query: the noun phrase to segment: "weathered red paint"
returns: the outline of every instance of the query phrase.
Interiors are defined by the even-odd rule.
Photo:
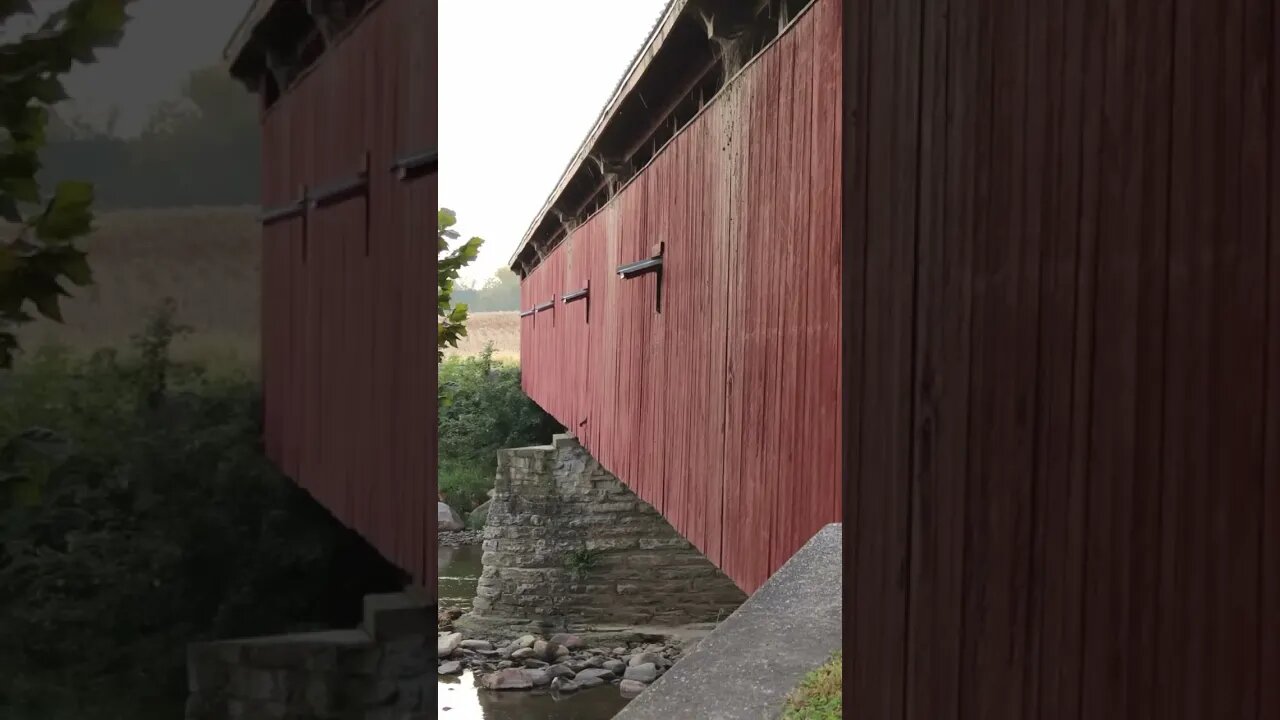
[[[839,457],[839,197],[840,30],[838,0],[822,0],[771,46],[657,156],[611,203],[573,232],[522,283],[522,309],[556,300],[554,307],[521,320],[521,359],[525,391],[580,438],[585,447],[744,589],[752,592],[822,525],[840,520]],[[658,242],[664,247],[660,313],[657,308],[657,274],[621,281],[616,266],[649,257]],[[588,285],[588,299],[565,305],[559,297]]]
[[[848,0],[846,18],[845,275],[847,519],[845,551],[847,708],[851,717],[1010,720],[1064,718],[1280,718],[1280,318],[1280,14],[1269,0],[980,0]]]
[[[296,200],[303,185],[315,189],[355,175],[368,161],[368,191],[264,228],[263,299],[263,352],[266,448],[273,460],[344,523],[358,531],[430,593],[435,594],[435,432],[434,229],[436,182],[434,175],[403,183],[389,169],[399,156],[435,149],[435,6],[419,0],[383,0],[263,116],[264,206],[273,208]]]

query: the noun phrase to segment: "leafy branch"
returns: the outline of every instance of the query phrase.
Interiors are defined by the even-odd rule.
[[[481,238],[474,236],[450,252],[449,241],[458,239],[460,235],[452,228],[457,222],[456,214],[449,209],[439,208],[438,216],[438,359],[442,359],[446,347],[457,347],[459,340],[466,336],[467,304],[453,302],[452,295],[461,270],[475,260],[483,243]]]
[[[11,238],[0,238],[0,368],[9,368],[18,349],[17,328],[36,319],[28,311],[28,303],[42,316],[62,323],[59,298],[69,296],[62,280],[77,286],[90,285],[92,277],[85,253],[74,246],[74,240],[88,233],[92,226],[93,187],[84,182],[60,182],[50,198],[43,194],[36,178],[41,167],[39,152],[45,145],[49,116],[48,107],[68,98],[60,79],[76,65],[95,62],[95,50],[117,46],[128,18],[124,8],[134,0],[74,0],[66,7],[49,15],[38,28],[0,46],[0,218],[15,227]],[[33,10],[28,0],[0,0],[0,27]]]

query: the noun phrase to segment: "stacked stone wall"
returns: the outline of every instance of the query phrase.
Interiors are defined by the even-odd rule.
[[[473,616],[538,621],[561,619],[566,625],[605,623],[670,626],[722,620],[746,599],[744,593],[654,510],[597,462],[571,435],[556,435],[552,444],[499,451],[496,483],[485,530],[483,568],[473,608]]]
[[[197,644],[188,649],[188,675],[189,693],[186,720],[424,720],[435,715],[426,708],[433,692],[435,651],[426,636],[408,636],[377,642],[360,630],[323,632]]]

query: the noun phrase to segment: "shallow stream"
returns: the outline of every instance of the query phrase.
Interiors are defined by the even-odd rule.
[[[438,717],[442,720],[609,720],[629,702],[621,697],[616,686],[610,685],[563,695],[553,695],[548,691],[491,691],[478,688],[472,672],[466,671],[460,676],[440,678],[438,682]],[[439,575],[438,593],[441,607],[457,607],[466,610],[470,609],[481,570],[481,548],[477,545],[452,548],[438,547]]]

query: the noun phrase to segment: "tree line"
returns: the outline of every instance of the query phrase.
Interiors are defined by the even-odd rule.
[[[95,206],[101,209],[173,207],[200,205],[224,206],[259,203],[260,187],[260,138],[255,98],[236,83],[221,65],[213,65],[191,72],[179,96],[156,107],[141,134],[127,138],[116,135],[112,113],[94,122],[58,109],[50,113],[46,146],[41,150],[41,182],[70,177],[92,184],[96,188]]]

